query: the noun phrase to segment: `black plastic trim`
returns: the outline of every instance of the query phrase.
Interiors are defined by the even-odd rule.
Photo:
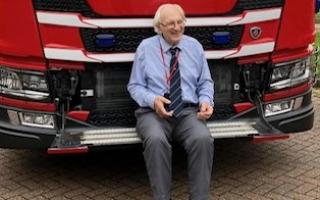
[[[3,124],[0,124],[0,147],[3,148],[27,149],[42,149],[49,148],[51,145],[55,137],[55,134],[43,134],[32,132],[27,131],[28,127],[24,131],[23,128],[15,129],[7,129],[3,127]]]
[[[14,125],[9,123],[9,117],[5,118],[0,118],[0,148],[5,148],[28,149],[42,149],[50,147],[57,133],[56,129],[39,128],[33,127],[29,127],[21,125]],[[27,110],[9,107],[8,106],[0,105],[0,109],[4,114],[7,109],[15,111],[20,111],[40,113],[48,113],[48,112],[37,111]]]

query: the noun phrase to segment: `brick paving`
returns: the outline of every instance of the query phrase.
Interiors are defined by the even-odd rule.
[[[40,152],[24,150],[11,150],[1,149],[0,154],[0,200],[23,200],[27,199],[44,200],[48,199],[57,200],[118,200],[151,199],[151,194],[142,156],[138,149],[92,153],[78,156],[49,156]],[[315,127],[310,131],[293,135],[287,140],[261,144],[254,144],[244,141],[233,140],[216,142],[215,162],[211,190],[211,199],[240,200],[268,200],[272,199],[279,200],[299,199],[307,200],[320,199],[320,133],[319,129],[320,91],[315,91],[314,100],[316,111]],[[178,153],[174,153],[173,191],[172,195],[174,200],[183,200],[188,199],[186,164],[183,152],[178,149]]]

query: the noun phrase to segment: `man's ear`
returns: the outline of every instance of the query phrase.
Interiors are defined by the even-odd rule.
[[[160,23],[157,25],[156,26],[158,30],[158,34],[160,34],[161,36],[162,32],[160,28]]]

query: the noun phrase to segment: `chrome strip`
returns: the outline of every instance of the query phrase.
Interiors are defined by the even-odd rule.
[[[27,90],[12,90],[5,88],[1,88],[0,86],[0,93],[7,94],[15,96],[27,98],[35,100],[45,100],[49,98],[49,93],[40,92]]]

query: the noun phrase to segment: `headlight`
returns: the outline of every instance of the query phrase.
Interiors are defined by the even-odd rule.
[[[46,79],[43,72],[26,71],[22,71],[8,68],[0,66],[0,93],[12,96],[16,96],[21,97],[37,100],[44,100],[48,99],[49,95],[49,91]]]
[[[0,85],[2,89],[7,88],[9,90],[21,90],[22,88],[21,82],[17,73],[7,70],[3,69],[5,68],[0,68]]]
[[[310,68],[311,66],[310,57],[309,57],[305,59],[300,59],[295,61],[283,63],[281,63],[274,65],[273,71],[271,79],[271,86],[270,84],[271,89],[281,89],[294,86],[308,81],[312,78],[312,74]]]
[[[48,92],[48,89],[47,82],[44,76],[33,75],[29,75],[23,74],[22,76],[23,88],[26,89],[38,91]]]

